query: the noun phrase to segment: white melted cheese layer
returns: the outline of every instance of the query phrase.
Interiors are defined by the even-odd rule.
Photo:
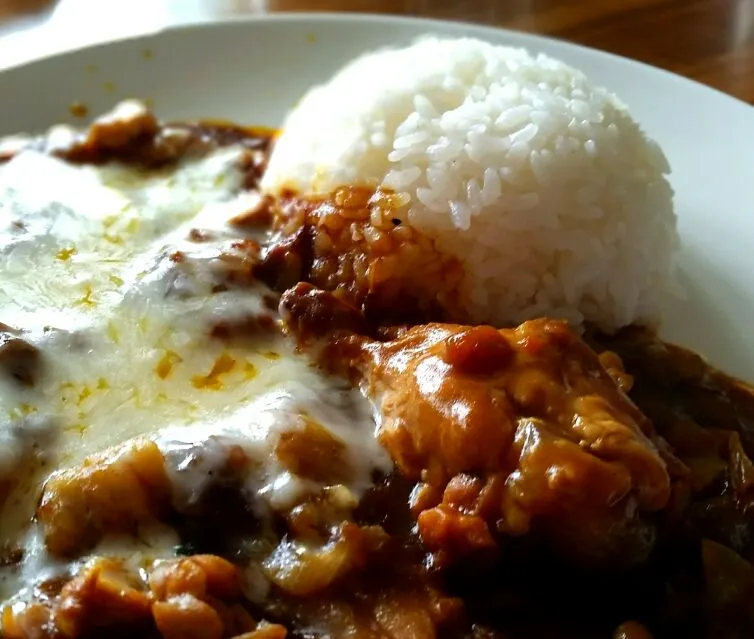
[[[244,489],[273,508],[286,508],[323,487],[297,477],[281,466],[273,452],[280,432],[302,429],[304,416],[319,423],[345,444],[351,475],[347,487],[358,496],[370,485],[374,471],[388,472],[391,460],[374,438],[374,419],[364,397],[312,368],[277,331],[261,333],[244,342],[223,342],[209,337],[210,326],[271,314],[262,299],[266,291],[262,286],[216,291],[217,256],[234,236],[226,221],[248,209],[253,195],[242,192],[241,148],[227,147],[169,170],[148,173],[124,165],[75,166],[36,152],[23,152],[0,168],[0,322],[24,331],[21,337],[40,350],[40,373],[33,388],[24,388],[0,370],[0,483],[11,486],[0,514],[0,542],[11,548],[28,541],[23,570],[3,569],[0,599],[11,595],[30,578],[47,577],[53,565],[30,522],[46,478],[57,469],[78,465],[86,456],[143,434],[154,439],[163,451],[177,501],[194,502],[207,487],[213,466],[223,462],[229,446],[239,446],[260,470],[249,479]],[[190,229],[209,230],[211,240],[200,243],[188,241]],[[118,541],[120,556],[140,552],[137,541]],[[153,556],[169,556],[168,540],[165,548],[150,551]],[[187,257],[181,261],[170,259],[177,249]]]

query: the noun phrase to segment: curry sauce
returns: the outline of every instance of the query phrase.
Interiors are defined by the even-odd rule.
[[[610,337],[589,329],[583,338],[559,320],[543,318],[506,328],[467,325],[460,306],[414,304],[417,285],[440,272],[406,273],[404,289],[387,283],[401,263],[388,259],[391,250],[436,250],[399,214],[404,203],[392,193],[352,189],[313,202],[291,193],[277,203],[256,190],[273,142],[274,132],[222,123],[161,123],[145,108],[129,102],[87,129],[16,139],[1,150],[0,189],[9,213],[0,219],[0,426],[1,584],[6,601],[0,619],[8,639],[126,637],[276,639],[299,637],[538,639],[548,638],[748,637],[753,634],[754,391],[711,367],[702,358],[634,326]],[[47,194],[36,192],[37,171],[47,171]],[[451,282],[463,265],[447,262],[441,268]]]

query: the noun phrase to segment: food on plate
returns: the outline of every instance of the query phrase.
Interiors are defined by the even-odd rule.
[[[603,563],[631,563],[646,559],[654,542],[653,523],[643,515],[665,508],[671,496],[671,482],[664,445],[656,445],[653,426],[624,395],[600,364],[598,356],[561,321],[542,319],[526,322],[512,330],[430,323],[403,330],[391,341],[377,341],[344,326],[316,321],[318,313],[337,314],[340,303],[333,295],[303,283],[285,292],[280,302],[284,321],[301,344],[321,352],[323,367],[334,363],[340,371],[358,382],[377,408],[377,439],[388,450],[402,475],[418,483],[411,501],[420,537],[429,551],[437,550],[446,558],[495,546],[495,533],[521,537],[536,527],[565,553],[586,561],[593,558]]]
[[[550,314],[577,323],[585,320],[610,330],[635,322],[657,321],[659,303],[675,289],[673,263],[678,242],[667,161],[656,143],[648,139],[617,98],[560,61],[471,39],[444,40],[427,38],[407,48],[374,52],[351,62],[324,85],[312,89],[287,118],[262,182],[265,191],[283,195],[288,191],[323,196],[345,185],[365,184],[395,190],[388,216],[379,201],[370,206],[369,223],[361,227],[361,217],[353,216],[367,242],[340,259],[344,288],[349,286],[348,265],[358,270],[362,253],[372,288],[401,285],[409,271],[407,296],[441,300],[454,320],[508,324]],[[324,210],[315,209],[307,214],[315,217],[316,257],[347,252],[349,238]],[[414,259],[403,245],[416,232],[423,234],[443,256],[455,258],[463,264],[463,274],[445,275],[447,267],[430,259],[420,242]],[[405,239],[393,225],[409,223],[411,230]],[[286,230],[296,221],[295,208],[286,217]],[[350,205],[352,198],[345,194],[339,198]]]
[[[665,160],[615,99],[557,61],[469,40],[429,41],[365,57],[305,98],[282,133],[214,122],[166,123],[136,101],[125,102],[81,131],[65,126],[0,142],[0,589],[2,633],[8,639],[94,639],[106,636],[175,639],[404,639],[742,637],[753,633],[754,389],[657,336],[658,303],[674,292],[673,263],[678,242]],[[397,63],[392,83],[376,71]]]

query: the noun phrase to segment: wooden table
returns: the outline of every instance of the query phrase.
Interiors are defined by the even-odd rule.
[[[57,0],[0,0],[0,36],[0,44],[17,35],[9,32],[27,27],[26,35],[33,36],[35,30],[67,29],[66,22],[79,28],[90,12],[104,20],[116,13],[138,28],[138,20],[159,15],[160,20],[179,22],[264,11],[358,11],[418,15],[485,23],[552,36],[613,52],[682,74],[754,104],[754,0]],[[0,47],[0,65],[4,57]]]

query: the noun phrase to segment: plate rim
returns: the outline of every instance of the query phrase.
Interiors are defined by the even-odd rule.
[[[644,72],[659,74],[669,81],[679,83],[691,90],[709,92],[743,107],[754,115],[754,105],[721,90],[675,72],[615,53],[556,37],[494,25],[476,23],[468,21],[383,13],[331,11],[311,12],[287,12],[267,13],[215,18],[204,18],[149,28],[132,33],[92,40],[79,45],[69,43],[56,50],[48,51],[23,60],[12,61],[6,65],[0,64],[0,80],[10,72],[20,72],[46,61],[109,46],[120,43],[157,38],[168,33],[193,32],[213,29],[242,28],[246,25],[270,22],[306,25],[312,23],[362,23],[380,22],[386,25],[423,26],[428,31],[433,28],[442,30],[455,29],[472,31],[471,37],[508,34],[535,42],[547,43],[574,49],[585,54],[595,54],[618,65],[636,66]],[[50,28],[49,24],[38,28],[42,31],[46,28]],[[33,30],[25,36],[33,38]]]

